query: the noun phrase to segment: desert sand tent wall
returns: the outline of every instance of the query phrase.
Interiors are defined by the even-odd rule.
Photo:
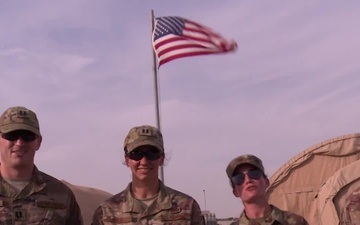
[[[355,171],[360,171],[360,169],[358,161],[360,157],[360,134],[350,134],[325,141],[303,151],[291,159],[280,168],[270,179],[270,187],[268,188],[269,200],[271,203],[283,209],[292,211],[304,216],[310,224],[321,224],[321,220],[328,221],[326,218],[332,217],[339,219],[339,213],[342,209],[347,194],[356,188],[359,183],[356,177]],[[333,224],[329,222],[324,225]]]

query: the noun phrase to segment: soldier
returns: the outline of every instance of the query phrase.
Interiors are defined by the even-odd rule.
[[[163,165],[165,157],[163,139],[161,132],[157,128],[147,125],[131,128],[125,140],[124,145],[124,156],[126,165],[130,168],[132,175],[132,182],[129,183],[126,189],[110,198],[101,204],[95,212],[93,218],[93,225],[129,224],[169,224],[204,225],[204,220],[199,205],[192,197],[166,186],[158,179],[158,173],[159,167]]]
[[[308,222],[303,217],[287,211],[283,211],[274,206],[269,204],[267,199],[266,190],[269,185],[269,180],[265,174],[263,165],[260,159],[253,155],[242,155],[232,160],[227,166],[226,171],[227,175],[230,180],[231,187],[232,187],[234,196],[240,198],[242,201],[244,206],[244,210],[239,218],[232,222],[232,225],[238,224],[241,225],[308,225]]]
[[[34,163],[35,152],[39,149],[42,141],[38,120],[36,114],[27,108],[18,106],[7,109],[0,117],[0,153],[1,157],[0,172],[0,224],[16,224],[20,225],[31,224],[46,224],[79,225],[83,224],[80,210],[73,193],[68,187],[58,180],[38,170]]]

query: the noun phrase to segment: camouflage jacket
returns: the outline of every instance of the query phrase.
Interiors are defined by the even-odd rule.
[[[80,209],[76,201],[73,192],[68,187],[58,180],[40,171],[35,166],[32,178],[25,188],[19,192],[18,192],[0,176],[0,225],[16,225],[39,224],[66,225],[83,225]]]
[[[95,212],[93,219],[93,225],[104,225],[125,224],[129,225],[136,224],[145,224],[149,225],[154,224],[167,224],[190,225],[204,225],[204,220],[198,203],[191,197],[183,193],[177,191],[165,186],[161,181],[160,184],[160,191],[158,197],[147,207],[146,207],[138,201],[133,198],[131,191],[131,182],[125,190],[113,196],[101,204]]]
[[[302,217],[296,214],[292,213],[288,211],[283,211],[276,207],[272,205],[271,204],[272,209],[273,209],[270,215],[263,219],[258,219],[250,220],[246,217],[245,212],[246,211],[243,211],[239,218],[235,220],[230,224],[233,225],[308,225],[308,222]]]

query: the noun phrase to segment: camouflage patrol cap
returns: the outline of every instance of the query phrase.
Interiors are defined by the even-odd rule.
[[[226,169],[226,172],[230,180],[233,175],[236,168],[240,165],[245,164],[249,164],[254,166],[259,169],[264,173],[264,168],[261,160],[257,157],[253,155],[247,154],[249,155],[242,155],[235,158],[229,163]]]
[[[40,129],[38,120],[36,114],[32,111],[24,107],[20,106],[15,106],[17,107],[12,107],[8,108],[5,112],[4,111],[0,118],[0,132],[2,133],[6,133],[11,132],[17,130],[27,130],[32,132],[38,135],[42,135],[40,133]]]
[[[164,146],[163,137],[159,129],[155,127],[148,125],[143,125],[141,126],[133,127],[129,132],[125,139],[124,144],[124,150],[128,152],[130,152],[135,149],[141,146],[148,145],[153,146],[160,150],[160,151],[164,152]]]

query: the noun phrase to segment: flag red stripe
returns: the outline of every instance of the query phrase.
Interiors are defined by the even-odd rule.
[[[188,48],[192,48],[207,49],[206,47],[200,45],[194,44],[185,44],[183,45],[178,45],[170,47],[167,48],[163,50],[158,52],[158,56],[159,58],[163,55],[169,52],[176,50]]]
[[[155,44],[154,47],[156,49],[157,49],[162,46],[167,44],[170,43],[183,40],[186,40],[186,38],[180,37],[173,37],[165,39],[160,42]]]
[[[160,61],[159,64],[159,66],[167,62],[171,61],[175,59],[186,57],[193,56],[204,55],[220,53],[221,52],[191,52],[187,53],[177,54]]]

